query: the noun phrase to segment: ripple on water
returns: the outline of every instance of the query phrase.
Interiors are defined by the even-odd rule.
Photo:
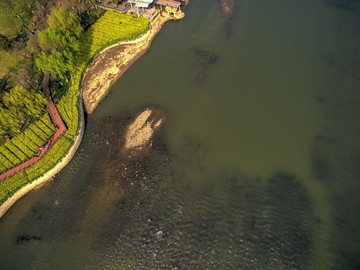
[[[117,267],[141,269],[303,269],[311,264],[313,257],[313,241],[315,218],[310,200],[305,190],[293,176],[283,173],[274,174],[268,181],[258,182],[245,181],[239,177],[215,176],[219,181],[210,187],[192,189],[174,173],[167,172],[168,176],[141,201],[141,207],[135,207],[128,216],[126,222],[122,221],[122,214],[118,212],[111,219],[119,221],[105,227],[102,233],[102,239],[99,243],[99,249],[107,247],[102,263],[111,268]],[[111,237],[104,236],[111,233]]]

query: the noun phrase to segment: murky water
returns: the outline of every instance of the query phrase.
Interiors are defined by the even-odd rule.
[[[188,8],[186,18],[179,22],[167,24],[155,40],[149,52],[136,63],[119,81],[106,99],[89,119],[84,141],[74,159],[50,184],[25,196],[0,220],[0,269],[358,269],[360,265],[360,186],[360,126],[357,121],[360,113],[360,2],[355,0],[306,1],[238,1],[229,38],[218,1],[196,0]],[[158,105],[169,114],[162,138],[155,145],[152,154],[142,157],[126,157],[118,154],[122,144],[122,129],[130,117],[149,105]],[[198,81],[194,72],[199,60],[198,50],[216,55],[216,61],[206,65]]]

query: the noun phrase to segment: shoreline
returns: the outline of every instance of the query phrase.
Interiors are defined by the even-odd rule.
[[[26,185],[21,188],[12,196],[3,203],[0,207],[0,220],[4,216],[7,211],[22,197],[32,190],[36,189],[41,187],[48,182],[68,164],[74,156],[76,152],[79,147],[83,137],[85,129],[85,119],[82,96],[80,99],[79,110],[80,117],[79,122],[80,122],[79,127],[79,132],[77,136],[74,141],[74,143],[66,155],[51,169],[45,173],[45,174],[29,184]]]
[[[158,18],[154,18],[157,23],[155,29],[150,23],[150,28],[147,33],[137,39],[130,41],[125,41],[114,44],[104,49],[97,54],[92,62],[88,66],[85,71],[81,83],[81,87],[79,93],[79,130],[78,134],[74,140],[74,143],[66,155],[51,169],[42,176],[38,178],[31,183],[24,186],[17,191],[0,206],[0,220],[6,213],[18,200],[29,192],[37,188],[40,188],[48,182],[68,164],[74,156],[81,143],[85,129],[85,110],[91,114],[109,92],[111,87],[126,71],[135,62],[143,55],[147,52],[153,40],[162,27],[167,21],[175,19],[175,20],[183,18],[184,15],[178,17],[164,16],[160,13]],[[110,81],[110,83],[103,84],[101,90],[97,89],[96,102],[92,103],[91,109],[93,110],[87,111],[85,105],[88,100],[88,95],[84,96],[84,90],[87,86],[85,83],[89,70],[102,60],[101,56],[105,54],[104,53],[112,48],[126,45],[127,46],[135,45],[142,42],[142,46],[137,47],[141,50],[136,50],[131,53],[125,52],[128,60],[117,73]],[[111,59],[113,63],[116,67],[117,62]],[[102,71],[106,74],[109,74],[106,69]]]
[[[180,19],[184,17],[184,13],[180,12],[177,16],[171,16],[165,13],[160,13],[150,25],[149,31],[145,34],[137,39],[130,41],[121,41],[106,48],[99,53],[89,65],[83,78],[84,82],[84,91],[83,95],[84,99],[84,106],[87,113],[92,114],[96,108],[109,92],[112,86],[132,65],[136,61],[147,52],[153,40],[167,21]]]

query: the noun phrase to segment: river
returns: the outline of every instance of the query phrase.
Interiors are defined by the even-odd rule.
[[[356,0],[251,1],[238,0],[229,34],[217,0],[194,0],[189,5],[185,18],[178,22],[167,23],[155,39],[148,53],[138,60],[112,88],[111,92],[92,115],[88,116],[84,140],[70,164],[42,189],[31,192],[18,201],[0,221],[0,269],[317,269],[359,269],[360,265],[360,127],[358,119],[360,112],[360,2]],[[154,145],[150,155],[135,160],[127,175],[128,161],[119,155],[124,124],[147,106],[158,106],[167,113],[167,119],[161,137]],[[217,57],[203,69],[198,79],[194,73],[200,57],[198,52],[210,53]]]

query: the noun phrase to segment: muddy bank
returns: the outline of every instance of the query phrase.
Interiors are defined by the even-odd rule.
[[[123,73],[127,71],[132,64],[143,55],[145,54],[151,44],[152,41],[167,20],[180,19],[184,17],[184,13],[180,12],[177,16],[171,16],[166,13],[163,13],[156,18],[151,24],[150,30],[142,37],[136,40],[128,42],[121,42],[110,47],[101,52],[87,69],[83,79],[83,95],[85,108],[87,113],[91,114],[106,95],[110,88]]]

